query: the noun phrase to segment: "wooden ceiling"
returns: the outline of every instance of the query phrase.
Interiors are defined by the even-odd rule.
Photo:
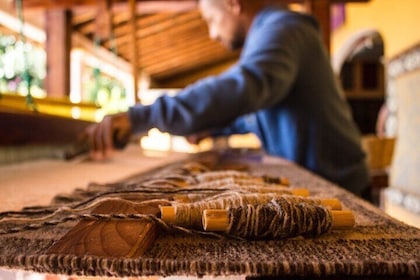
[[[210,40],[208,36],[207,26],[201,17],[195,0],[175,1],[134,1],[134,8],[129,0],[23,0],[24,13],[30,15],[30,19],[46,29],[50,23],[45,22],[45,11],[70,10],[71,31],[89,40],[93,48],[97,43],[114,52],[120,57],[131,64],[135,64],[139,70],[149,76],[155,84],[167,84],[167,81],[172,81],[178,77],[183,77],[192,73],[196,73],[215,66],[232,62],[237,59],[239,53],[233,53],[227,50],[218,43]],[[12,6],[14,0],[7,0]],[[136,40],[136,46],[132,45]]]
[[[67,10],[70,17],[70,30],[89,40],[93,45],[98,42],[104,47],[114,51],[121,58],[134,65],[137,70],[146,74],[157,84],[166,84],[180,77],[214,68],[218,65],[229,64],[237,59],[239,53],[233,53],[225,49],[220,44],[209,39],[206,23],[202,19],[197,9],[197,0],[176,1],[172,0],[161,1],[131,0],[22,0],[25,13],[36,15],[31,17],[45,28],[50,24],[45,22],[45,11]],[[346,0],[306,0],[314,2],[346,2]],[[353,0],[353,2],[365,2],[368,0]],[[15,0],[6,0],[12,5]]]
[[[169,79],[174,76],[198,70],[233,58],[237,55],[227,51],[216,42],[211,41],[207,34],[207,27],[197,10],[195,1],[187,1],[170,5],[162,6],[162,0],[155,3],[146,2],[141,5],[137,5],[134,23],[132,19],[130,10],[128,5],[117,5],[112,14],[112,33],[105,34],[100,44],[110,50],[115,43],[115,50],[120,57],[132,63],[135,58],[137,66],[155,81]],[[98,34],[98,23],[96,19],[98,11],[92,8],[73,8],[72,25],[73,30],[94,41]],[[137,44],[136,48],[132,48],[134,39]],[[132,37],[135,31],[135,39]],[[135,50],[137,55],[133,56]]]

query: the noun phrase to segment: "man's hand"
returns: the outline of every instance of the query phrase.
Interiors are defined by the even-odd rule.
[[[90,155],[92,159],[97,160],[101,160],[109,157],[112,153],[115,148],[123,148],[128,142],[130,138],[131,134],[131,123],[128,114],[124,112],[112,115],[107,115],[100,123],[91,125],[86,129],[85,134],[89,144],[90,148]]]

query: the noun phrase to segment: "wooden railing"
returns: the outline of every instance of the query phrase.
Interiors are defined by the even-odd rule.
[[[61,98],[47,97],[45,98],[33,98],[34,103],[39,113],[44,114],[68,118],[89,121],[99,121],[100,107],[93,103],[72,103],[68,98]],[[26,102],[26,97],[15,93],[0,93],[0,107],[2,111],[6,110],[10,111],[12,110],[29,113],[31,111]]]
[[[6,94],[2,93],[0,96],[0,146],[11,146],[34,145],[52,145],[70,143],[76,142],[85,128],[96,120],[96,116],[101,113],[100,108],[94,104],[73,104],[69,100],[49,98],[42,99],[38,98],[34,98],[35,105],[37,110],[35,111],[28,108],[25,97],[14,94]]]

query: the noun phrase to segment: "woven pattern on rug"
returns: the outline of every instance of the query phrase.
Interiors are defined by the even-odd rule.
[[[189,160],[180,162],[129,178],[120,182],[104,185],[92,183],[84,189],[78,189],[70,194],[58,195],[48,207],[31,207],[22,212],[0,213],[0,231],[0,266],[7,268],[22,269],[45,273],[91,276],[111,276],[118,277],[186,275],[195,276],[245,275],[259,277],[271,276],[280,277],[329,277],[336,276],[413,278],[420,277],[420,230],[406,225],[391,218],[377,208],[317,176],[292,164],[285,164],[258,154],[242,154],[234,152],[223,153],[211,152],[192,156]],[[104,256],[48,253],[50,248],[77,224],[76,220],[8,233],[11,229],[39,223],[36,219],[45,216],[44,210],[52,211],[62,207],[77,208],[100,197],[109,196],[138,201],[163,198],[162,194],[152,193],[146,183],[152,180],[163,189],[172,188],[164,179],[159,183],[159,179],[171,174],[178,174],[174,180],[187,177],[185,170],[198,162],[211,169],[239,169],[258,176],[285,177],[290,180],[290,188],[304,187],[310,190],[311,197],[324,198],[338,198],[345,209],[353,211],[356,219],[356,226],[349,230],[335,230],[317,237],[306,238],[300,237],[277,240],[244,241],[226,237],[208,236],[192,232],[173,231],[159,228],[159,234],[152,246],[139,257],[108,257]],[[8,222],[4,219],[29,216],[31,220],[24,223]],[[64,212],[53,218],[57,219],[65,217],[69,214]]]

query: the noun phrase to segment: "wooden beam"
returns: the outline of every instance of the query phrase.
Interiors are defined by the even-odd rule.
[[[162,59],[148,66],[145,70],[154,75],[170,75],[170,73],[174,73],[184,71],[196,65],[200,65],[209,63],[214,60],[223,57],[230,55],[231,54],[225,54],[225,52],[212,52],[211,55],[205,55],[206,52],[210,54],[211,48],[207,47],[202,50],[198,48],[199,52],[197,50],[189,56],[178,56],[172,59]]]
[[[174,41],[172,46],[165,45],[164,43],[162,48],[158,50],[152,50],[148,46],[149,52],[147,53],[143,52],[142,65],[146,65],[150,63],[158,62],[162,60],[166,57],[174,57],[174,53],[178,56],[185,55],[186,60],[190,54],[191,56],[193,53],[198,51],[203,56],[209,55],[211,53],[217,53],[218,52],[223,53],[227,53],[228,51],[218,43],[210,40],[206,38],[202,38],[201,36],[195,36],[191,33],[185,35],[181,36],[180,35],[181,39]],[[210,53],[204,53],[204,49],[209,49]],[[183,39],[188,40],[188,44],[186,44],[182,41]]]
[[[91,122],[73,119],[66,117],[56,116],[42,113],[38,113],[23,109],[11,109],[7,107],[7,100],[0,103],[0,133],[3,135],[0,138],[0,146],[44,145],[61,145],[75,143],[80,135]],[[63,105],[51,104],[54,106],[71,110],[71,104]],[[20,98],[20,102],[24,107],[25,103],[24,98]],[[49,100],[42,100],[39,102],[46,102]]]
[[[328,51],[330,51],[331,31],[331,14],[330,9],[332,1],[330,0],[305,0],[304,4],[306,11],[314,16],[319,21],[324,43]]]
[[[71,12],[67,10],[48,10],[46,13],[46,43],[47,65],[46,88],[47,96],[62,97],[70,95],[70,62],[71,38]]]
[[[168,27],[164,29],[156,29],[157,25],[153,27],[149,28],[144,28],[140,31],[139,29],[137,32],[137,43],[141,45],[144,49],[153,51],[154,52],[157,50],[168,47],[173,47],[173,42],[176,41],[183,40],[180,37],[187,35],[193,31],[196,38],[200,38],[209,41],[206,28],[202,22],[196,21],[191,21],[187,23],[183,23],[176,21],[167,22]],[[130,42],[127,37],[129,34],[124,35],[117,38],[118,43],[122,52],[126,51],[129,46]],[[183,45],[187,44],[184,40]],[[166,36],[162,36],[163,33]]]
[[[92,6],[96,5],[96,0],[24,0],[23,3],[24,8],[35,9],[55,9],[59,8],[63,9],[68,8],[72,8],[82,6]],[[137,0],[139,6],[143,6],[145,11],[164,11],[169,7],[178,8],[183,6],[186,7],[196,7],[197,1],[193,0],[161,0],[157,1],[147,0]],[[368,2],[371,0],[331,0],[332,3],[351,3]],[[114,5],[124,5],[127,7],[127,0],[113,0]],[[289,0],[288,3],[301,3],[306,0]]]
[[[213,59],[208,63],[197,64],[193,66],[187,68],[181,69],[175,73],[171,72],[166,73],[162,72],[157,75],[154,75],[153,86],[157,88],[183,88],[195,82],[200,79],[219,74],[227,69],[237,62],[239,56],[235,55],[231,55],[231,56],[218,59]]]
[[[78,32],[73,32],[72,38],[73,48],[82,48],[93,54],[100,60],[106,63],[113,65],[117,68],[127,73],[131,73],[131,65],[125,60],[119,57],[115,57],[109,50],[104,48],[100,46],[94,46],[91,41],[84,36]]]
[[[152,27],[154,26],[163,24],[163,23],[171,20],[174,16],[174,14],[170,13],[171,14],[165,13],[159,13],[157,14],[145,16],[140,18],[137,23],[138,29],[136,33],[137,33],[141,30],[147,30]],[[131,32],[131,29],[126,26],[122,24],[120,26],[115,28],[115,36],[118,37],[125,35]]]
[[[192,10],[197,8],[197,1],[189,1],[185,0],[183,1],[142,1],[137,3],[137,14],[149,14],[161,12],[183,12]],[[127,3],[118,3],[113,6],[113,9],[117,12],[127,10]]]
[[[170,10],[179,11],[184,10],[193,9],[197,7],[197,2],[194,0],[162,0],[158,1],[144,0],[136,0],[136,8],[139,12],[150,13],[161,11],[165,11]],[[30,0],[26,0],[22,2],[25,9],[70,9],[78,7],[87,6],[97,6],[97,0]],[[116,9],[117,11],[126,10],[130,7],[129,3],[125,0],[113,0],[113,9]]]
[[[96,11],[96,15],[94,19],[95,23],[95,38],[100,40],[101,42],[110,38],[111,34],[112,25],[111,0],[96,0],[97,2]]]
[[[132,61],[131,59],[132,67],[133,81],[134,93],[135,101],[136,103],[140,102],[139,95],[138,96],[139,84],[139,63],[138,65],[139,57],[139,50],[137,42],[137,38],[136,34],[137,28],[137,15],[136,0],[129,0],[130,8],[130,13],[131,15],[130,22],[132,29]]]
[[[22,1],[23,7],[29,9],[65,9],[72,8],[76,6],[91,5],[96,5],[96,0],[59,0],[61,1],[53,0],[24,0],[26,1]]]

